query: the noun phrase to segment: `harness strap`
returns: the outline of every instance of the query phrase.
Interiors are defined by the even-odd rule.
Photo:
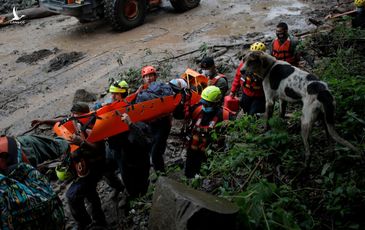
[[[217,83],[219,79],[223,78],[224,79],[228,82],[227,77],[226,79],[225,75],[221,74],[218,74],[217,76],[212,79],[211,78],[211,83],[212,85],[216,85],[216,83]]]
[[[96,119],[103,119],[95,114],[97,113],[95,112],[88,114],[75,117],[76,116],[70,116],[66,118],[59,122],[59,126],[63,125],[64,124],[69,121],[74,120],[78,121],[78,120],[82,118],[93,117],[91,118],[96,117]]]
[[[198,118],[198,117],[200,114],[202,110],[202,105],[201,105],[196,108],[195,109],[192,114],[192,118],[193,120],[197,118]]]
[[[252,76],[242,76],[240,79],[242,83],[243,87],[253,90],[258,90],[262,88],[261,84],[260,86],[261,79],[257,78],[254,73]],[[255,86],[253,85],[254,83],[255,85]]]

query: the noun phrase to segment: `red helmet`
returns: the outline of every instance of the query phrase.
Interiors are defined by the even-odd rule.
[[[157,73],[156,69],[152,66],[146,66],[142,68],[141,73],[142,77],[146,76],[145,75],[153,73],[153,74],[157,75]]]

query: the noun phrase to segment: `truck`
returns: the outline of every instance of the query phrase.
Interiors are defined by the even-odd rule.
[[[125,31],[143,24],[148,9],[160,5],[162,0],[39,0],[40,6],[49,11],[60,14],[74,16],[82,23],[93,21],[104,18],[107,20],[114,30],[121,31]],[[170,0],[170,2],[176,11],[183,12],[196,7],[200,4],[200,0]]]

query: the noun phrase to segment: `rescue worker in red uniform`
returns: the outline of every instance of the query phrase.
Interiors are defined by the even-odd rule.
[[[185,176],[190,179],[200,172],[200,169],[203,162],[206,161],[206,155],[205,151],[208,145],[212,142],[211,137],[211,132],[216,126],[216,124],[224,120],[228,120],[232,117],[229,112],[221,107],[221,102],[222,94],[219,88],[215,86],[207,86],[203,91],[201,95],[201,101],[195,105],[190,108],[190,117],[191,121],[189,127],[188,135],[187,156],[185,166]]]
[[[298,66],[299,59],[299,55],[296,51],[297,43],[298,45],[298,40],[292,36],[289,35],[288,30],[288,26],[286,23],[282,22],[278,24],[276,28],[276,32],[277,38],[272,41],[270,48],[270,54],[279,60],[285,61],[291,64],[291,65]]]
[[[248,73],[241,74],[241,70],[244,64],[242,60],[238,67],[232,84],[230,96],[235,96],[240,87],[242,88],[242,95],[240,101],[240,105],[244,112],[250,115],[254,115],[258,113],[265,113],[265,98],[263,89],[262,84],[262,80],[255,76],[255,74],[246,74]],[[255,42],[250,47],[250,51],[266,51],[266,46],[261,42]]]
[[[226,77],[222,74],[218,73],[218,72],[215,65],[214,60],[212,57],[206,57],[202,59],[201,64],[202,74],[209,78],[208,82],[208,86],[212,85],[216,86],[220,89],[222,94],[222,99],[225,96],[228,90],[228,81]]]
[[[152,161],[153,167],[156,172],[165,172],[165,167],[164,160],[163,156],[166,149],[168,136],[169,136],[172,124],[172,119],[171,115],[169,115],[164,117],[156,119],[152,121],[147,123],[150,127],[153,135],[153,141],[151,150],[150,154]],[[151,83],[156,81],[158,76],[156,69],[152,66],[146,66],[142,68],[141,73],[143,80],[144,84],[138,89],[136,93],[143,91],[141,90],[146,90]]]

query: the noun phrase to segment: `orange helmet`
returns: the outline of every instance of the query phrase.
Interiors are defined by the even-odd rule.
[[[157,73],[156,69],[152,66],[146,66],[142,68],[141,73],[142,77],[143,77],[148,74],[152,74],[152,73],[156,75],[157,75]]]

